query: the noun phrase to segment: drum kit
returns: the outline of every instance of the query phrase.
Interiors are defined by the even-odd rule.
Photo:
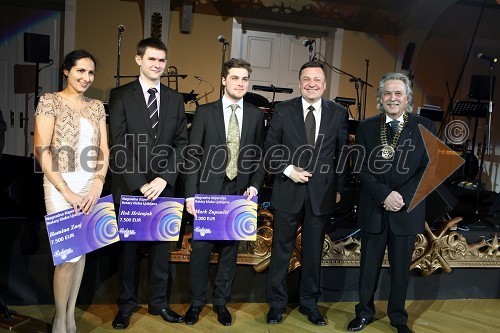
[[[268,92],[272,92],[272,98],[271,102],[265,97],[261,95],[251,92],[247,92],[244,97],[244,101],[262,109],[265,113],[265,122],[266,134],[269,127],[270,121],[274,112],[275,106],[281,101],[275,101],[275,94],[280,93],[291,94],[294,90],[290,88],[284,88],[276,87],[272,84],[269,86],[253,85],[251,90]]]

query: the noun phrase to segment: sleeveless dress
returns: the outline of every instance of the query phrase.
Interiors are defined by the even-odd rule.
[[[100,141],[99,122],[105,116],[104,107],[101,101],[84,97],[84,108],[77,109],[69,105],[59,93],[46,93],[40,97],[35,116],[41,115],[50,117],[54,119],[54,129],[51,141],[50,150],[54,166],[58,168],[62,176],[72,191],[82,196],[88,195],[94,181],[93,176],[96,170]],[[72,207],[50,181],[44,175],[44,197],[47,214],[52,214]],[[76,262],[82,257],[76,257],[68,262]]]

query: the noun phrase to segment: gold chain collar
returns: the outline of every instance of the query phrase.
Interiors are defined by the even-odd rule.
[[[392,159],[395,153],[395,150],[402,131],[404,127],[408,124],[408,114],[405,112],[403,115],[403,122],[399,124],[398,129],[395,133],[391,145],[388,144],[387,131],[386,114],[381,114],[380,136],[380,140],[383,147],[382,150],[382,157],[386,159]]]

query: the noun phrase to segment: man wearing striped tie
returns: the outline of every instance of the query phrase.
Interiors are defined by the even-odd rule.
[[[185,160],[186,180],[186,210],[196,217],[194,198],[195,194],[247,195],[249,199],[257,194],[264,177],[264,170],[260,167],[261,149],[264,139],[264,111],[242,100],[248,89],[251,70],[249,62],[238,59],[230,59],[224,63],[222,73],[223,97],[215,102],[199,106],[195,113],[189,138],[189,144]],[[213,309],[217,314],[219,322],[225,326],[231,325],[232,317],[226,306],[226,302],[230,299],[232,284],[235,274],[238,246],[238,241],[213,241],[193,240],[190,256],[190,306],[185,315],[185,320],[188,325],[195,324],[206,301],[206,294],[209,278],[209,260],[215,245],[219,250],[219,262],[212,299]]]
[[[112,164],[112,192],[117,210],[121,195],[132,195],[143,196],[153,201],[160,196],[169,197],[175,196],[175,185],[180,163],[182,162],[181,151],[187,144],[187,125],[182,95],[162,84],[160,80],[166,66],[166,45],[156,38],[147,38],[138,43],[135,60],[140,70],[139,79],[111,90],[109,102],[110,110],[110,132],[112,144],[111,154]],[[123,261],[122,292],[117,302],[119,310],[112,324],[115,329],[124,329],[128,327],[131,315],[139,303],[138,293],[140,258],[139,248],[146,245],[149,255],[149,286],[148,309],[149,313],[160,316],[166,321],[172,323],[183,322],[183,317],[170,309],[167,296],[170,277],[169,246],[168,242],[123,242]]]

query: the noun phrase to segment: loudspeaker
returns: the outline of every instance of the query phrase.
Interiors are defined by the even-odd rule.
[[[472,75],[471,80],[469,94],[469,99],[482,100],[489,100],[490,77],[487,75]],[[496,77],[494,75],[492,78],[492,96],[494,93]]]
[[[435,222],[438,219],[446,215],[457,205],[458,201],[454,194],[449,191],[445,184],[440,184],[426,199],[426,221],[429,223]]]
[[[29,93],[34,93],[35,91],[36,69],[36,65],[28,65],[14,64],[14,94]]]
[[[184,0],[183,5],[182,15],[181,30],[182,33],[190,33],[192,24],[193,10],[193,1],[191,0]]]
[[[24,61],[34,63],[50,63],[50,36],[32,33],[24,33]]]
[[[402,62],[401,69],[405,70],[409,70],[410,68],[411,63],[414,51],[416,46],[415,43],[409,43],[406,48]]]

